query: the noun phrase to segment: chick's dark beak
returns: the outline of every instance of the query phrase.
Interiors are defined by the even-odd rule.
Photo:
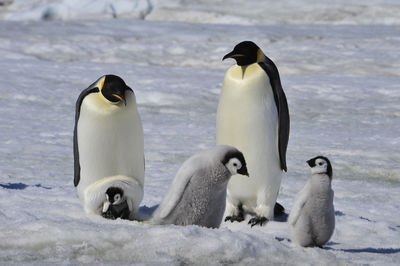
[[[245,175],[249,177],[249,175],[246,165],[244,165],[236,172],[242,175]]]

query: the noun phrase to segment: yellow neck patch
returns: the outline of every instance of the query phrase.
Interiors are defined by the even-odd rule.
[[[261,62],[264,61],[264,57],[265,57],[261,49],[258,49],[257,54],[257,62]]]
[[[102,91],[105,81],[105,76],[104,76],[97,82],[96,86],[100,89],[99,90],[98,96],[101,101],[101,102],[109,104],[110,103],[112,103],[106,99],[102,93]]]
[[[103,89],[104,84],[105,80],[105,76],[104,76],[99,80],[98,85],[98,87],[100,91]]]

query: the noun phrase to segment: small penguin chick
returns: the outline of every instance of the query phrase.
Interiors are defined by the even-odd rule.
[[[226,204],[226,193],[228,181],[232,175],[239,174],[248,176],[247,166],[243,154],[233,146],[220,145],[211,149],[204,151],[192,156],[184,162],[178,171],[161,203],[153,215],[152,222],[156,224],[197,225],[212,228],[218,228],[222,220]]]
[[[335,222],[335,218],[333,200],[334,193],[331,188],[332,172],[332,167],[329,159],[323,156],[318,156],[306,161],[311,168],[312,175],[303,188],[296,196],[293,206],[288,219],[290,235],[293,242],[301,246],[306,247],[316,246],[321,247],[328,242],[334,232]]]
[[[124,193],[122,189],[118,187],[111,187],[107,189],[105,196],[106,196],[106,200],[103,205],[103,207],[102,216],[109,219],[115,219],[119,218],[124,219],[128,219],[130,211],[125,196],[124,198]]]

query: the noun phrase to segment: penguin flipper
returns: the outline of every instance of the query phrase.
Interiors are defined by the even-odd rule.
[[[167,217],[175,208],[180,201],[187,186],[190,181],[191,177],[192,176],[178,176],[179,172],[178,171],[177,177],[179,178],[175,178],[172,183],[166,195],[155,212],[154,217],[163,219]]]
[[[98,92],[99,88],[95,87],[98,82],[101,78],[100,78],[92,84],[86,89],[81,92],[76,102],[75,111],[75,118],[74,131],[73,142],[74,164],[74,187],[78,186],[80,179],[80,172],[79,153],[78,145],[77,126],[80,114],[80,111],[83,100],[87,95],[91,93]]]
[[[170,186],[166,194],[161,202],[159,206],[154,213],[153,218],[156,221],[161,220],[165,218],[173,211],[180,201],[190,181],[194,176],[197,169],[192,164],[196,162],[196,158],[192,157],[185,161],[179,169]],[[200,172],[196,174],[201,174]]]
[[[307,181],[306,185],[300,191],[296,196],[291,210],[289,215],[288,220],[289,225],[294,226],[295,226],[296,223],[302,212],[302,210],[306,203],[308,198],[309,192],[311,186],[310,181]]]
[[[288,106],[286,96],[284,92],[282,87],[278,70],[272,60],[265,56],[265,61],[259,62],[260,67],[265,71],[270,79],[270,83],[273,90],[274,98],[276,105],[278,113],[278,145],[280,161],[281,169],[287,172],[286,158],[286,154],[289,137],[290,125],[290,119]]]

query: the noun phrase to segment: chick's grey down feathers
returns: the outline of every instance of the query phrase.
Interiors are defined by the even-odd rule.
[[[193,224],[213,228],[218,228],[222,220],[225,207],[227,183],[232,174],[222,162],[228,162],[230,158],[238,158],[242,165],[242,169],[246,169],[245,172],[247,174],[246,166],[243,155],[237,149],[230,146],[221,145],[197,154],[186,160],[178,171],[161,203],[153,215],[153,223],[160,224],[189,225]]]
[[[306,162],[310,165],[313,174],[301,191],[297,194],[291,211],[288,220],[290,234],[292,241],[301,246],[307,247],[314,246],[322,247],[331,237],[333,233],[335,225],[335,218],[333,201],[334,193],[331,188],[332,170],[329,160],[326,157],[318,156]]]

